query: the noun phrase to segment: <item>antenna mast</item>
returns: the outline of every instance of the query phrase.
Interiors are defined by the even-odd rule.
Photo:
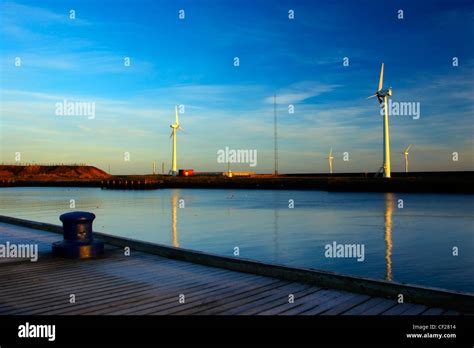
[[[277,132],[277,120],[276,101],[276,94],[274,94],[274,175],[278,175],[278,151]]]

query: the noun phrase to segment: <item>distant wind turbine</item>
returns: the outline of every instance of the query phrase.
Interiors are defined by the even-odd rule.
[[[328,157],[325,159],[328,159],[329,162],[330,174],[334,173],[333,172],[333,161],[334,157],[332,155],[332,147],[331,147]]]
[[[375,94],[366,99],[377,97],[379,102],[382,106],[384,111],[383,129],[383,144],[384,148],[383,165],[383,172],[385,178],[391,178],[390,152],[389,130],[388,119],[388,108],[387,104],[388,100],[388,97],[392,96],[392,86],[387,89],[383,90],[384,64],[382,62],[381,69],[378,89]]]
[[[175,123],[170,125],[171,129],[172,127],[172,131],[170,137],[174,138],[173,139],[172,156],[172,164],[171,175],[175,176],[178,174],[177,167],[177,163],[176,156],[177,158],[176,147],[176,141],[177,131],[178,129],[183,131],[184,130],[180,127],[179,120],[178,111],[178,107],[176,104],[175,109]]]
[[[403,155],[404,153],[405,165],[405,172],[408,173],[408,159],[409,151],[412,145],[411,144],[404,150]]]

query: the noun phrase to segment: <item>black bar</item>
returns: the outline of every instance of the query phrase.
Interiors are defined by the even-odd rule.
[[[290,317],[264,316],[259,317],[253,316],[0,316],[0,347],[5,348],[16,346],[89,346],[93,344],[103,345],[126,345],[133,347],[154,343],[158,347],[164,344],[193,346],[199,344],[226,346],[234,344],[241,345],[253,344],[262,345],[272,345],[283,344],[291,347],[306,344],[317,346],[322,343],[326,345],[375,345],[382,347],[389,345],[444,347],[462,346],[471,347],[474,340],[474,322],[470,316],[409,316],[382,317],[370,316],[366,317],[356,316],[339,317],[333,316],[322,317],[294,316]],[[27,323],[37,325],[55,325],[55,340],[49,342],[47,338],[18,338],[19,326]],[[456,334],[456,338],[408,338],[406,334]],[[426,330],[414,329],[412,325],[427,326]]]

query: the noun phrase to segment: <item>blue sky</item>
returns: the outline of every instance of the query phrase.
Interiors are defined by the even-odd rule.
[[[217,150],[226,148],[258,150],[258,167],[251,168],[246,164],[233,165],[233,170],[273,171],[273,94],[277,93],[279,125],[280,172],[326,172],[328,148],[333,147],[335,172],[376,171],[382,163],[382,122],[377,101],[364,99],[376,91],[381,61],[385,63],[385,85],[393,87],[393,102],[420,102],[420,119],[394,115],[390,120],[393,171],[403,171],[403,149],[411,142],[410,165],[411,170],[474,170],[473,82],[474,64],[474,6],[471,1],[292,1],[60,1],[0,1],[1,55],[0,161],[13,163],[16,152],[21,152],[23,162],[86,162],[107,170],[109,164],[113,173],[150,173],[152,161],[164,162],[168,171],[171,157],[170,125],[174,118],[174,104],[183,104],[186,108],[180,119],[185,132],[178,136],[178,167],[200,170],[226,170],[226,165],[217,163]],[[82,116],[56,116],[55,104],[63,100],[96,102],[96,116],[92,120]],[[71,8],[76,11],[76,20],[68,19]],[[123,161],[123,152],[130,152],[131,161]],[[131,57],[131,66],[124,67],[124,57]],[[459,162],[452,161],[452,152],[459,152]],[[179,9],[185,10],[185,20],[178,19]],[[459,66],[453,68],[452,57],[459,57]],[[21,67],[15,67],[15,57],[21,57]],[[240,67],[234,67],[234,57],[240,57]],[[294,105],[295,113],[288,114],[288,104]],[[288,20],[289,9],[294,10],[295,18]],[[343,66],[343,57],[349,57],[349,66]],[[343,152],[349,152],[349,161],[343,161]],[[404,11],[402,20],[397,18],[399,8]]]

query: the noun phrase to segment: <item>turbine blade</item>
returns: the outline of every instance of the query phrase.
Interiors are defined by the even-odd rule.
[[[175,105],[175,110],[176,120],[176,124],[179,125],[179,122],[178,113],[179,115],[178,111],[178,107],[179,106]]]
[[[378,91],[382,90],[383,86],[384,69],[384,63],[382,63],[381,67],[380,78],[379,82]]]
[[[177,129],[182,131],[182,132],[186,133],[186,131],[180,126],[179,125]]]
[[[332,147],[331,147],[329,155],[329,157],[332,157]]]
[[[375,95],[372,95],[366,98],[369,99],[373,98],[377,96],[377,94],[373,94]]]
[[[411,147],[413,145],[411,144],[406,148],[405,152],[409,153],[408,152]]]
[[[170,135],[170,138],[172,138],[173,134],[173,130]]]

